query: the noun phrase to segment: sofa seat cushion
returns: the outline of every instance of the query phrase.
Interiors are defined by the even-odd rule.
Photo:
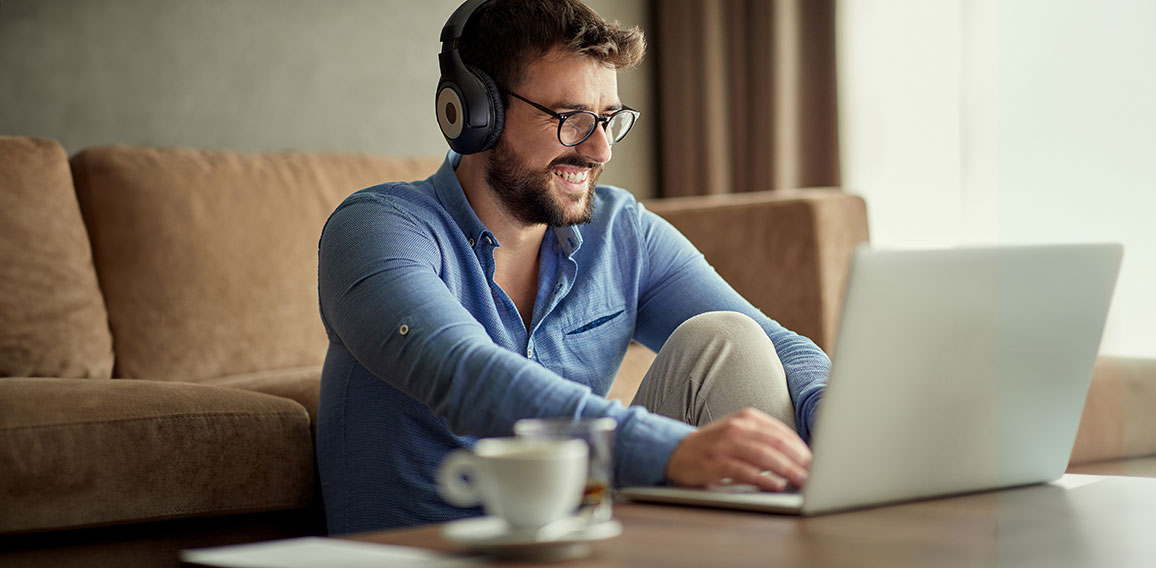
[[[204,380],[201,384],[240,389],[269,394],[293,400],[304,406],[310,417],[313,426],[315,427],[320,390],[320,380],[322,368],[319,364],[304,367],[243,374]]]
[[[0,308],[0,376],[38,376],[76,378],[110,378],[113,366],[112,338],[108,326],[106,309],[98,284],[89,242],[73,186],[67,155],[58,142],[42,139],[0,136]]]
[[[1097,361],[1070,461],[1071,464],[1156,455],[1156,392],[1156,359],[1102,356]]]
[[[307,411],[294,401],[260,393],[186,383],[118,380],[96,381],[74,379],[12,378],[0,383],[0,533],[48,530],[209,515],[292,509],[310,506],[315,500],[315,470]]]

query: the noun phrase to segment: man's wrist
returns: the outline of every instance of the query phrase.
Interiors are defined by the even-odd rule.
[[[631,417],[621,424],[617,442],[619,450],[616,454],[616,480],[620,486],[643,485],[660,485],[666,482],[667,467],[675,450],[689,434],[696,430],[692,426],[666,417],[650,413],[640,408],[631,408]]]

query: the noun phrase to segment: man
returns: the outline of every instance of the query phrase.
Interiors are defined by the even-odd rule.
[[[351,195],[330,217],[319,246],[320,311],[331,341],[324,369],[318,421],[318,459],[330,532],[340,533],[445,521],[481,512],[451,508],[437,497],[435,476],[440,461],[453,448],[470,447],[478,437],[511,435],[515,420],[530,417],[614,417],[617,421],[614,476],[616,485],[661,484],[703,486],[727,479],[775,490],[805,483],[811,456],[805,444],[830,363],[812,342],[781,327],[735,293],[674,228],[642,207],[626,191],[594,183],[636,117],[617,97],[617,71],[635,65],[645,49],[641,31],[608,24],[578,0],[491,0],[472,11],[459,43],[462,60],[489,75],[505,117],[495,147],[464,156],[451,151],[441,169],[423,182],[383,184]],[[604,399],[631,338],[660,352],[630,408]]]

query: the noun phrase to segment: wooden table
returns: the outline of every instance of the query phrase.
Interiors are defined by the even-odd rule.
[[[551,565],[571,567],[712,566],[966,566],[997,567],[1008,566],[1156,566],[1156,457],[1073,467],[1071,473],[1138,476],[1123,477],[1070,490],[1051,485],[1041,485],[805,518],[677,506],[624,503],[616,505],[614,513],[625,529],[620,537],[594,543],[591,556]],[[440,525],[353,535],[350,539],[413,546],[465,554],[461,547],[441,538]]]

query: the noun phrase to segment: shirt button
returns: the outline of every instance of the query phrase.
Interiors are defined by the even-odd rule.
[[[407,324],[403,324],[399,327],[399,331],[398,329],[400,335],[404,336],[408,334],[410,330],[409,326]]]
[[[491,237],[487,236],[485,236],[484,239],[487,244],[492,244],[492,240]]]
[[[470,246],[473,247],[477,244],[476,243],[475,239],[471,238],[470,237],[468,241]]]
[[[527,352],[527,356],[528,358],[532,358],[533,356],[533,349],[532,347],[528,347]]]

